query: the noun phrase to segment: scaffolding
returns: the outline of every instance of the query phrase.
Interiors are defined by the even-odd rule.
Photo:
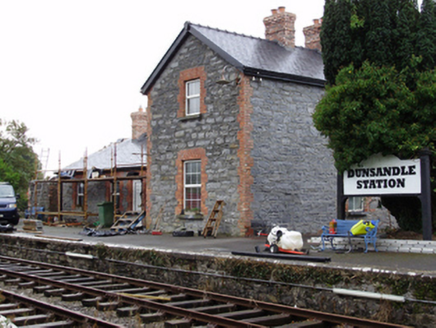
[[[110,182],[110,191],[112,200],[114,203],[114,222],[118,218],[124,215],[120,211],[118,204],[115,200],[117,196],[117,182],[122,181],[127,181],[140,180],[142,185],[141,198],[141,206],[143,212],[146,208],[145,203],[145,187],[146,177],[145,173],[143,147],[141,147],[141,156],[140,171],[139,175],[125,176],[118,176],[117,170],[116,151],[116,143],[113,152],[111,152],[111,167],[109,172],[109,176],[106,175],[95,177],[92,174],[89,178],[88,169],[88,157],[86,151],[83,161],[83,172],[81,178],[74,178],[68,179],[62,178],[61,157],[59,153],[59,167],[57,171],[57,180],[34,180],[33,193],[33,203],[29,198],[29,207],[33,207],[35,211],[29,211],[34,216],[43,215],[49,217],[58,217],[58,223],[63,223],[67,225],[75,225],[75,223],[67,222],[63,219],[66,217],[83,217],[83,221],[78,224],[87,225],[89,217],[95,217],[100,214],[94,213],[88,211],[89,204],[88,193],[89,184],[95,182]],[[84,187],[83,194],[83,202],[82,211],[63,210],[62,204],[64,184],[73,184],[82,183]],[[57,211],[50,211],[42,210],[43,206],[38,206],[38,186],[47,184],[56,184],[57,204]],[[105,198],[99,201],[106,201]]]

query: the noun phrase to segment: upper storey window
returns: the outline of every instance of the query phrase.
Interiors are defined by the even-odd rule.
[[[207,76],[203,66],[187,69],[180,72],[178,83],[179,91],[178,98],[177,98],[179,106],[177,113],[177,117],[182,119],[186,118],[187,119],[196,118],[206,113],[206,107],[205,103],[206,91],[205,84]]]
[[[196,80],[186,82],[186,103],[185,112],[186,116],[195,115],[201,114],[200,113],[200,80],[198,79]]]

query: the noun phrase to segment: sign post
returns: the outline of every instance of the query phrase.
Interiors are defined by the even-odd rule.
[[[421,193],[419,197],[421,201],[422,211],[422,222],[423,236],[423,240],[432,240],[432,222],[431,199],[431,194],[430,171],[430,158],[431,152],[427,149],[420,152],[421,168],[421,184],[422,188]]]

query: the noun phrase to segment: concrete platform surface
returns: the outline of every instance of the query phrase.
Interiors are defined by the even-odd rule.
[[[20,223],[13,235],[35,238],[52,238],[57,237],[65,242],[84,242],[93,244],[102,243],[109,245],[117,245],[127,247],[138,247],[150,249],[206,254],[214,256],[233,256],[232,252],[255,252],[255,245],[263,251],[266,237],[259,237],[242,238],[220,236],[203,238],[197,235],[193,237],[175,237],[170,234],[155,235],[147,234],[129,234],[99,237],[83,235],[84,227],[65,227],[43,226],[41,234],[37,234],[22,232],[22,226]],[[436,254],[428,254],[406,253],[384,251],[374,252],[371,247],[369,252],[365,253],[360,249],[348,253],[329,250],[321,252],[306,240],[304,247],[310,250],[309,257],[323,257],[330,258],[330,262],[312,264],[311,261],[289,261],[301,264],[334,267],[355,268],[361,270],[384,270],[407,274],[416,274],[436,276]],[[278,260],[287,262],[289,260]]]

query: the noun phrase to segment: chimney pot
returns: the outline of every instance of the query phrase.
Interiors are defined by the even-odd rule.
[[[302,29],[305,37],[305,47],[311,49],[317,49],[320,51],[322,50],[321,45],[320,38],[320,34],[322,23],[322,19],[313,19],[314,25],[308,26]]]
[[[272,8],[272,15],[263,19],[265,27],[265,39],[272,41],[276,41],[282,46],[286,48],[295,48],[295,26],[296,15],[292,13],[285,12],[285,7],[283,6],[278,8],[278,10]]]

